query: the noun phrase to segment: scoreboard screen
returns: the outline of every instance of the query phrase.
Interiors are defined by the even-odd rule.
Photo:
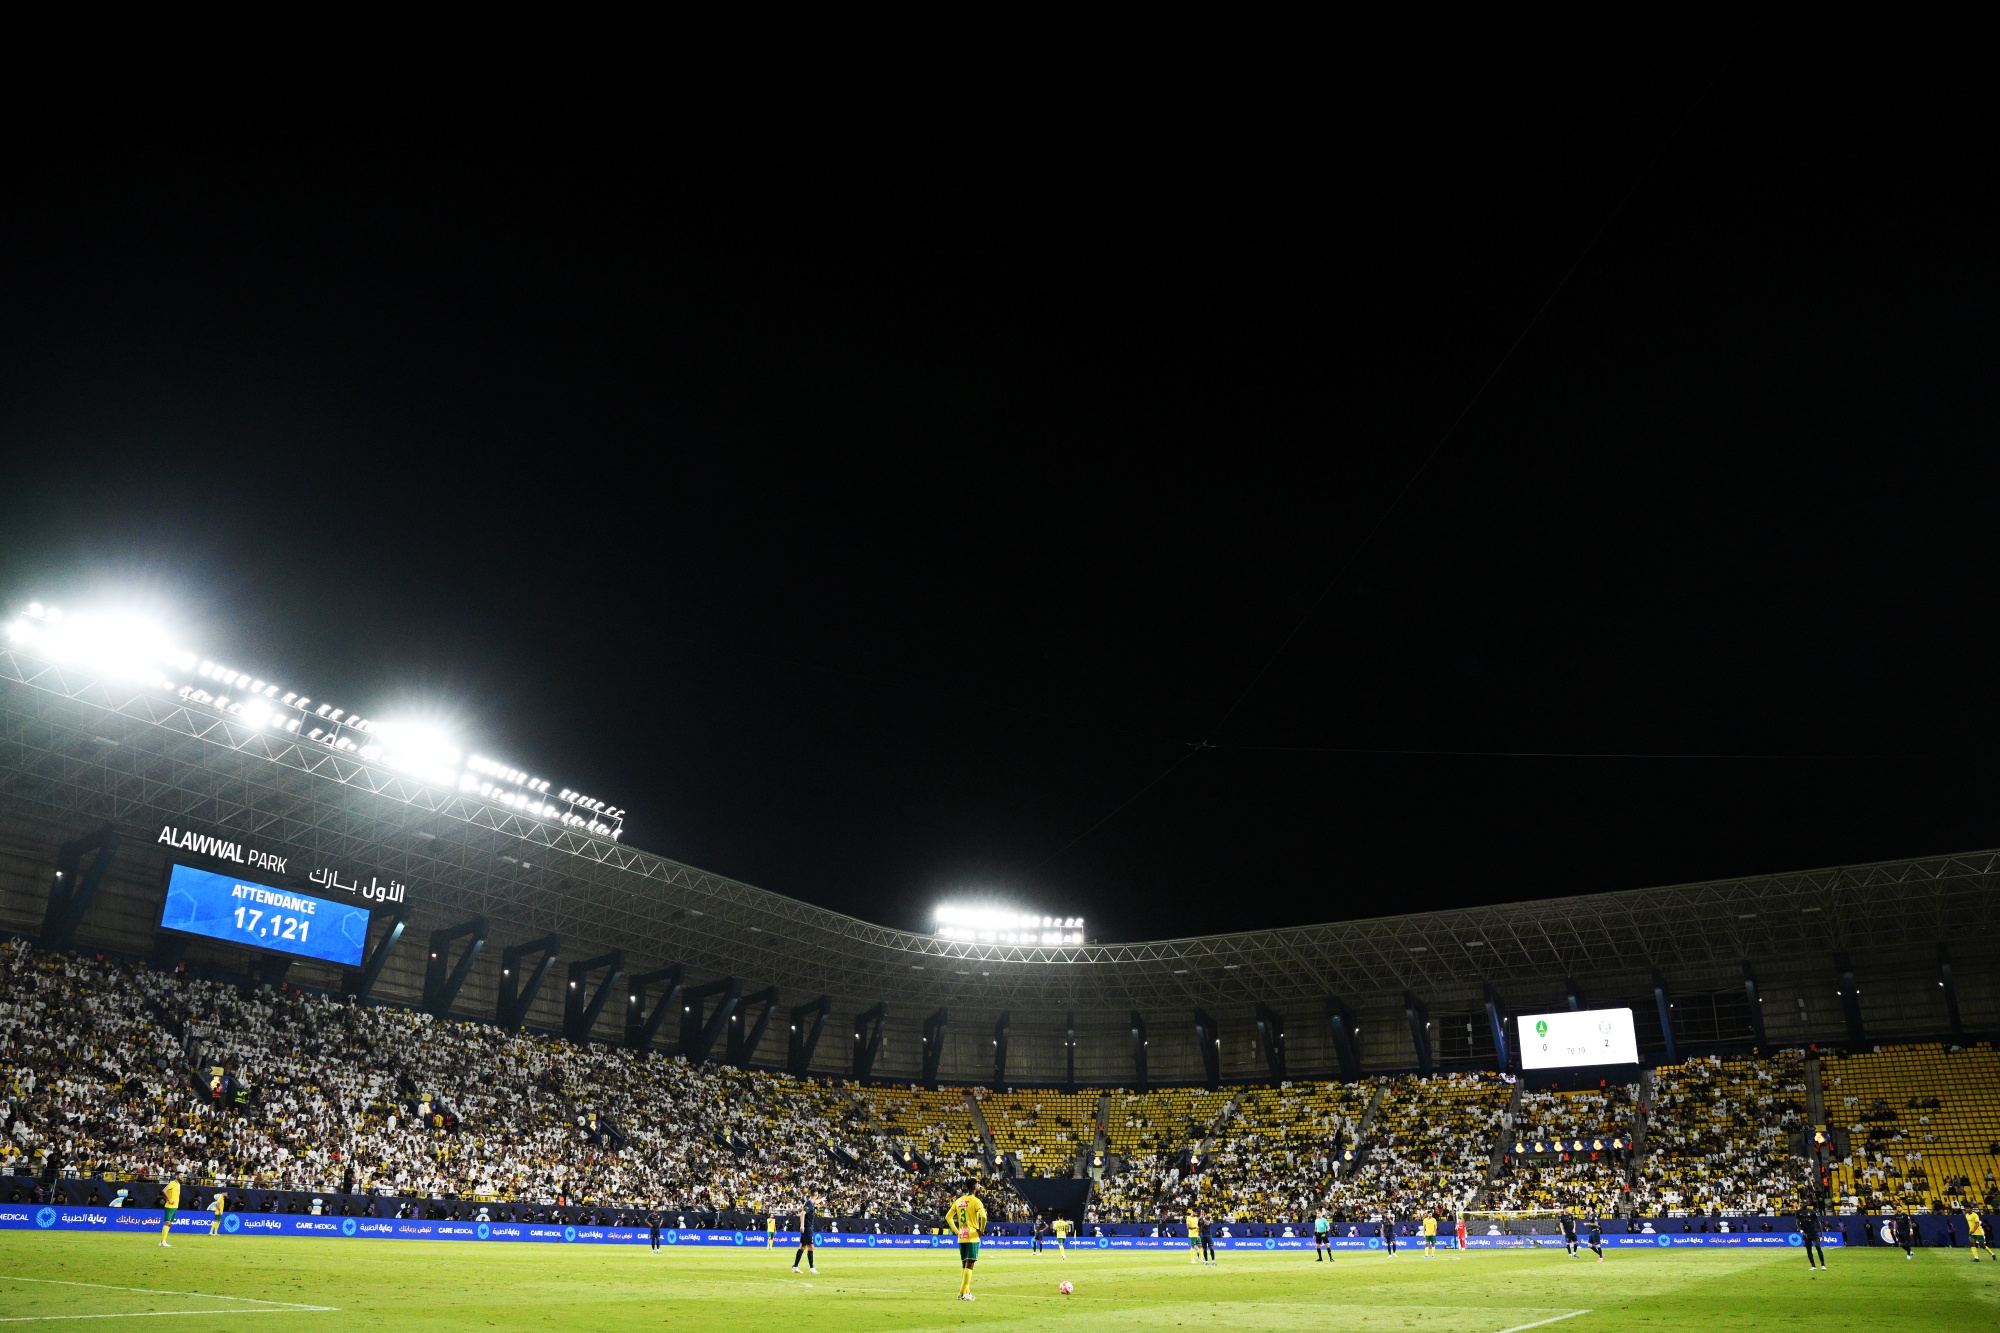
[[[370,914],[367,908],[309,896],[285,889],[175,863],[171,868],[160,923],[161,928],[352,967],[362,962]]]
[[[1524,1071],[1590,1066],[1638,1064],[1638,1056],[1632,1011],[1628,1008],[1565,1011],[1518,1017],[1521,1063]]]

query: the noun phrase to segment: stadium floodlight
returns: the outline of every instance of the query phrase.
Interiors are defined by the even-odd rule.
[[[1009,907],[978,904],[944,903],[934,908],[932,933],[940,938],[973,943],[1061,945],[1084,943],[1082,917],[1054,917],[1044,913],[1022,911]]]
[[[181,648],[151,619],[120,613],[65,613],[59,608],[34,600],[4,627],[8,647],[64,668],[76,668],[107,679],[128,680],[175,697],[188,707],[212,710],[259,730],[267,729],[356,757],[429,784],[476,794],[517,811],[614,840],[621,838],[624,809],[564,788],[561,805],[546,797],[552,784],[521,769],[478,756],[466,757],[452,737],[433,725],[412,721],[381,722],[289,690],[276,682]]]

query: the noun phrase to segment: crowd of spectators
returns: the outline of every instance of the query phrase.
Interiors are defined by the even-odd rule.
[[[887,1227],[934,1225],[983,1151],[962,1091],[850,1083],[709,1065],[279,987],[255,987],[0,942],[0,1175],[182,1181],[401,1200],[507,1201],[545,1207],[590,1204],[703,1219],[784,1216],[813,1196],[825,1217]],[[1504,1076],[1481,1072],[1205,1092],[1186,1088],[1107,1095],[1109,1162],[1091,1162],[1095,1094],[1021,1092],[986,1098],[983,1113],[997,1140],[1031,1174],[1068,1174],[1079,1161],[1105,1169],[1095,1191],[1094,1222],[1180,1222],[1189,1212],[1242,1222],[1308,1219],[1322,1207],[1340,1222],[1470,1208],[1706,1217],[1794,1207],[1810,1173],[1792,1145],[1806,1124],[1806,1071],[1797,1051],[1759,1059],[1703,1057],[1655,1071],[1650,1106],[1636,1087],[1519,1093]],[[1845,1206],[1924,1203],[1921,1152],[1938,1099],[1905,1096],[1898,1121],[1852,1092],[1834,1098],[1858,1130]],[[1646,1150],[1635,1166],[1619,1151],[1513,1154],[1511,1142],[1625,1138],[1640,1130]],[[1971,1198],[1995,1193],[1991,1172],[1961,1188]],[[1008,1197],[994,1191],[988,1207],[1004,1219]]]
[[[547,1204],[593,1200],[703,1217],[792,1212],[811,1194],[827,1217],[905,1225],[941,1217],[976,1146],[959,1099],[957,1119],[927,1114],[955,1098],[719,1067],[601,1045],[584,1045],[279,987],[254,989],[71,955],[43,953],[18,940],[0,946],[0,1074],[8,1091],[0,1168],[28,1166],[31,1173],[179,1178],[252,1188],[373,1193],[398,1198],[511,1199]]]
[[[1503,1166],[1480,1200],[1482,1209],[1512,1211],[1568,1211],[1580,1215],[1613,1215],[1627,1212],[1631,1205],[1630,1179],[1631,1153],[1612,1144],[1629,1142],[1638,1103],[1638,1084],[1576,1090],[1522,1090],[1513,1111],[1503,1119]]]
[[[1632,1189],[1632,1205],[1644,1214],[1770,1213],[1794,1208],[1810,1177],[1805,1163],[1791,1153],[1790,1136],[1805,1129],[1807,1096],[1803,1055],[1788,1049],[1760,1059],[1701,1057],[1654,1071],[1652,1104],[1645,1108],[1645,1160]]]
[[[1343,1170],[1328,1190],[1327,1203],[1343,1217],[1412,1216],[1441,1209],[1450,1213],[1473,1205],[1485,1183],[1505,1111],[1512,1094],[1512,1084],[1500,1075],[1481,1071],[1394,1078],[1386,1088],[1354,1167]]]

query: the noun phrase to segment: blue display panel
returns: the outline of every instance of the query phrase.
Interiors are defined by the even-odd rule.
[[[363,961],[370,910],[176,863],[171,869],[160,925],[165,929],[195,934],[241,945],[352,966]]]

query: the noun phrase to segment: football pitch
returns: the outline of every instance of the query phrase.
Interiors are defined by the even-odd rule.
[[[885,1329],[1000,1329],[1425,1330],[1434,1333],[1625,1330],[1991,1330],[2000,1316],[2000,1263],[1973,1264],[1963,1250],[1834,1252],[1831,1272],[1813,1275],[1797,1251],[1612,1253],[1602,1265],[1556,1251],[1343,1257],[1330,1267],[1302,1254],[1227,1254],[1213,1267],[1192,1267],[1181,1254],[991,1252],[978,1263],[972,1304],[956,1301],[957,1269],[953,1252],[827,1252],[817,1276],[790,1274],[790,1251],[594,1246],[180,1236],[169,1250],[142,1236],[72,1236],[0,1232],[0,1326],[136,1327],[154,1333],[221,1327],[303,1333],[391,1329],[714,1330],[816,1333]]]

